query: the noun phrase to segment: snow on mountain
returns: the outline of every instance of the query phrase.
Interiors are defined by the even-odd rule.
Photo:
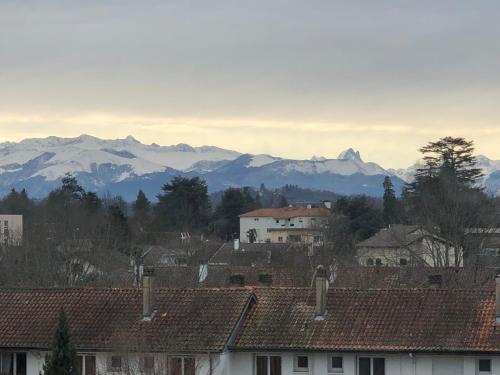
[[[69,172],[73,173],[84,172],[90,173],[97,167],[104,165],[126,166],[130,174],[141,176],[146,174],[163,171],[167,168],[182,170],[188,169],[194,164],[201,161],[214,162],[234,159],[241,154],[237,152],[209,146],[194,147],[184,144],[172,146],[144,145],[130,136],[124,139],[104,140],[87,135],[83,135],[75,138],[66,138],[50,137],[43,139],[29,139],[16,143],[9,142],[0,144],[0,173],[17,171],[31,161],[43,155],[51,155],[30,177],[41,176],[50,181],[57,180]]]
[[[360,155],[360,152],[355,150],[351,148],[349,148],[338,155],[337,159],[342,160],[350,160],[354,161],[363,162]]]
[[[383,176],[391,173],[377,164],[363,161],[358,150],[349,149],[341,153],[338,159],[327,159],[323,157],[314,157],[309,160],[298,160],[286,159],[264,154],[252,155],[210,146],[195,147],[185,144],[171,146],[145,145],[130,136],[124,139],[106,140],[86,135],[74,138],[49,137],[42,139],[27,139],[17,143],[9,142],[0,144],[0,193],[3,194],[13,188],[18,189],[26,188],[32,196],[42,197],[60,184],[60,179],[67,173],[73,173],[85,188],[97,192],[109,192],[122,195],[127,199],[133,199],[139,188],[145,190],[150,197],[154,198],[163,183],[167,182],[176,175],[199,176],[206,180],[210,190],[214,191],[233,186],[249,186],[258,187],[263,183],[270,187],[280,187],[286,184],[291,184],[309,188],[335,191],[342,194],[358,194],[381,195]],[[402,184],[401,179],[394,177],[395,185]]]

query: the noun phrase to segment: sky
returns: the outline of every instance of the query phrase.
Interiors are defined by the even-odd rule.
[[[477,152],[500,160],[500,2],[483,0],[360,1],[356,0],[299,1],[287,0],[219,1],[35,0],[0,0],[0,141],[55,135],[69,137],[84,133],[104,138],[123,138],[130,134],[144,143],[212,145],[253,153],[264,153],[302,160],[315,156],[335,157],[343,150],[350,147],[360,150],[364,159],[389,167],[406,167],[418,159],[420,146],[444,136],[462,136],[475,141]]]

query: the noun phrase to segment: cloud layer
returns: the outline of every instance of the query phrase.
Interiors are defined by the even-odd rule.
[[[251,2],[129,1],[8,1],[0,2],[0,138],[12,140],[31,136],[93,134],[103,137],[123,137],[130,133],[145,142],[211,144],[253,152],[264,152],[303,159],[315,155],[334,156],[345,147],[357,147],[370,159],[389,166],[406,166],[418,157],[417,148],[426,142],[444,135],[462,135],[475,140],[479,151],[500,159],[497,143],[500,126],[500,28],[500,6],[497,1],[348,1],[255,1]]]

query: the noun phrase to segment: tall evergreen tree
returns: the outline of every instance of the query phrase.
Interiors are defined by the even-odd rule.
[[[192,178],[178,177],[173,179],[162,187],[162,192],[158,196],[158,203],[155,208],[155,225],[158,230],[182,230],[186,231],[203,229],[207,227],[210,211],[210,205],[207,186],[205,181],[197,177]]]
[[[383,199],[383,211],[384,221],[386,225],[393,224],[401,223],[402,217],[402,208],[398,199],[396,195],[392,181],[390,177],[386,176],[383,183],[384,192]]]
[[[43,367],[44,375],[76,375],[77,373],[75,365],[76,359],[76,351],[71,341],[68,323],[63,309],[61,309],[58,320],[58,324],[54,336],[52,349],[51,353],[47,356],[45,363]]]
[[[493,226],[493,216],[491,199],[478,186],[483,173],[478,167],[474,152],[473,142],[461,138],[445,137],[435,142],[431,142],[420,149],[423,155],[424,165],[417,170],[414,181],[405,187],[403,195],[409,214],[414,223],[425,227],[427,231],[445,238],[453,244],[453,249],[445,249],[446,254],[433,254],[434,258],[441,260],[436,266],[450,266],[449,258],[454,251],[454,265],[460,265],[468,254],[464,253],[466,246],[466,228],[487,228]]]
[[[135,219],[137,219],[146,220],[149,216],[151,208],[151,204],[145,194],[142,190],[139,190],[136,200],[133,204],[132,209],[133,207],[133,214]]]
[[[220,204],[217,206],[215,214],[215,228],[217,235],[225,239],[230,239],[239,234],[239,215],[245,212],[260,208],[260,202],[253,196],[250,188],[246,187],[242,189],[230,188],[224,191]]]

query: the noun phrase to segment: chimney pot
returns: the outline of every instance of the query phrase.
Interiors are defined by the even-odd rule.
[[[324,267],[320,265],[317,267],[315,279],[316,296],[315,319],[318,320],[322,320],[325,318],[326,314],[327,297],[328,287],[327,273]]]

